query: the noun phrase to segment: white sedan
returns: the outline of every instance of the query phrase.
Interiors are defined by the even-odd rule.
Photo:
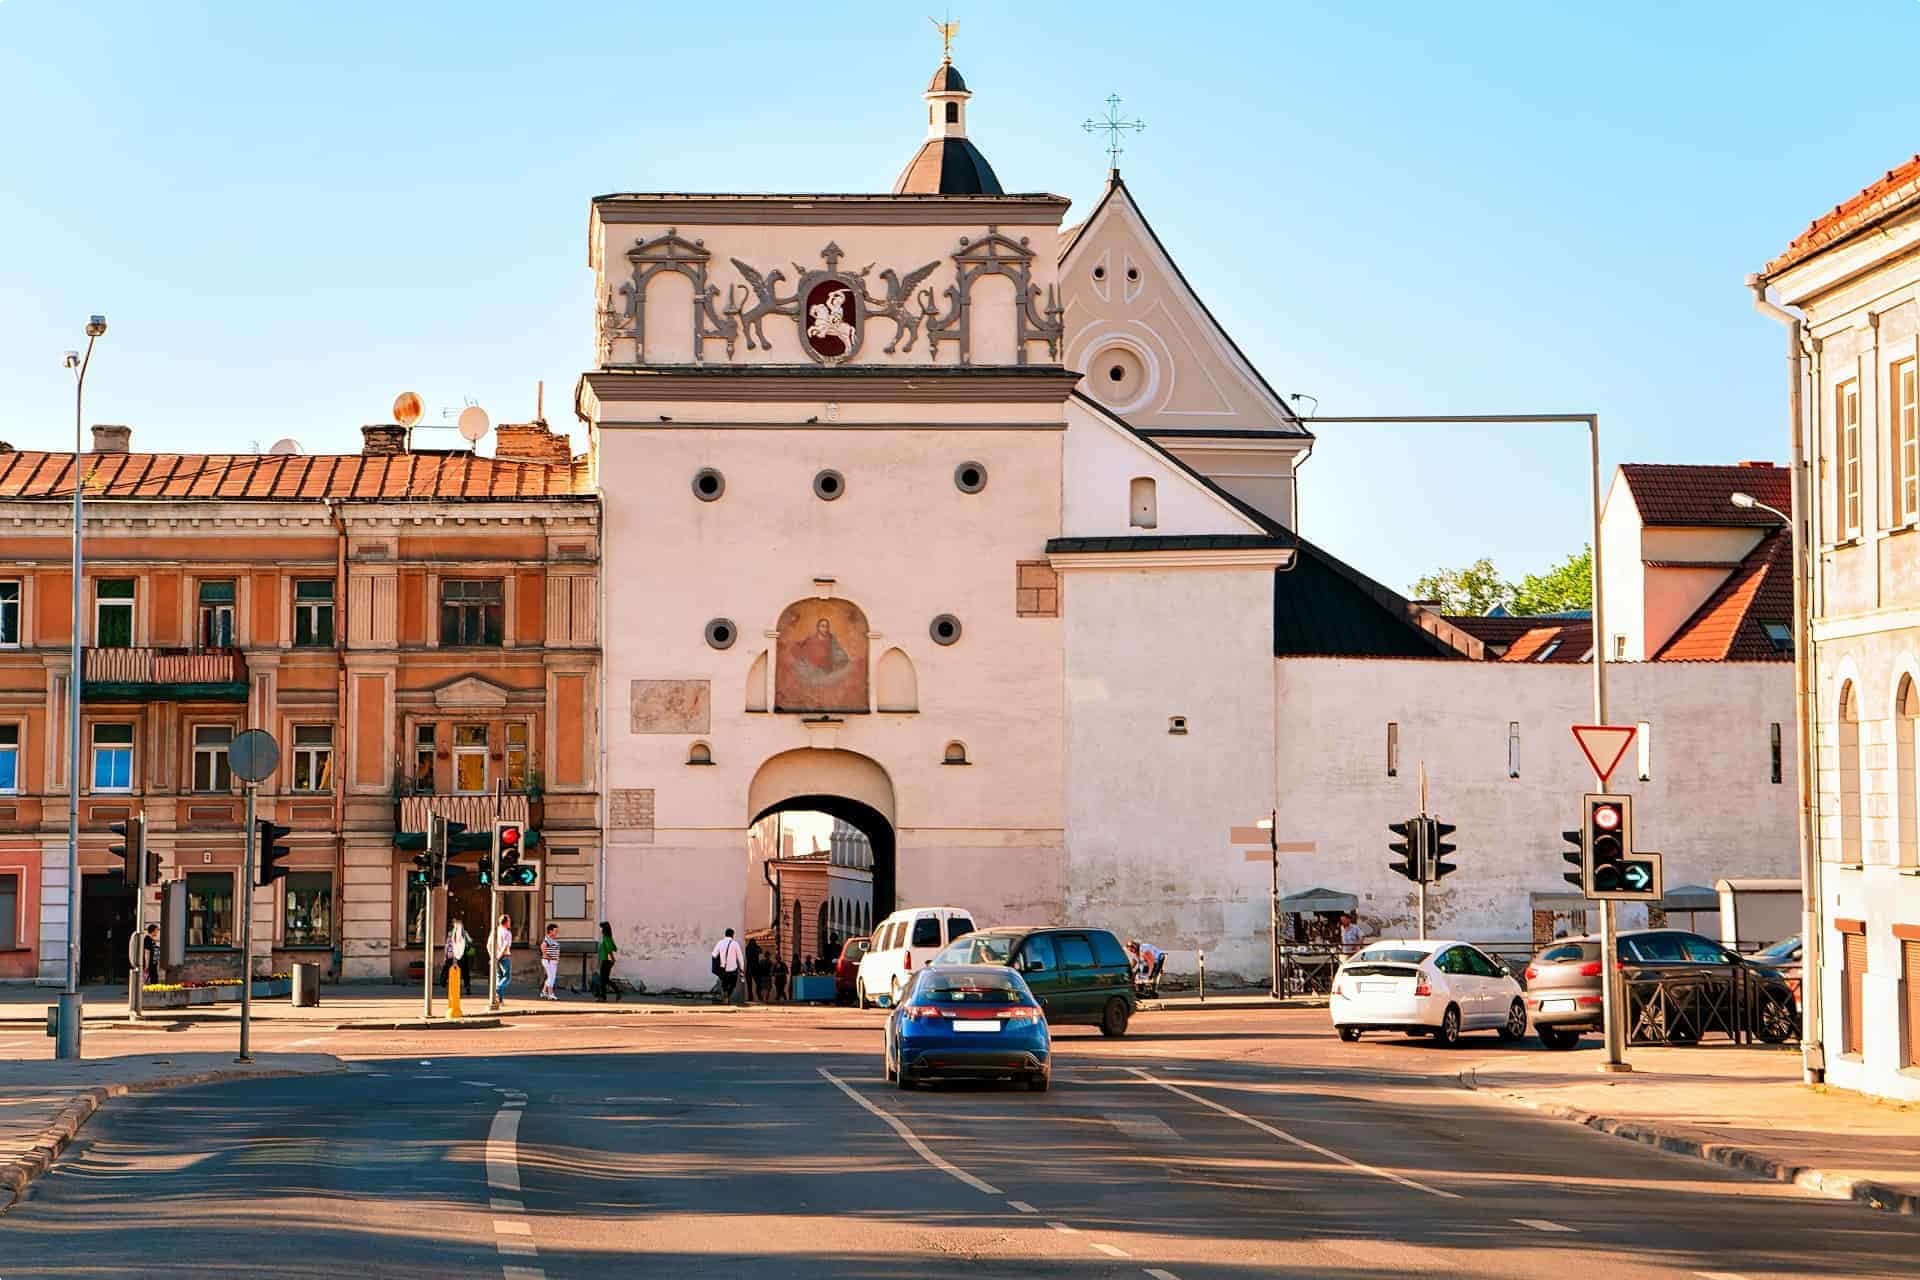
[[[1344,960],[1334,980],[1330,1002],[1331,1023],[1344,1041],[1357,1041],[1366,1030],[1398,1030],[1410,1035],[1431,1034],[1445,1046],[1457,1045],[1463,1032],[1480,1029],[1496,1030],[1503,1041],[1518,1041],[1526,1035],[1528,1021],[1521,985],[1488,955],[1468,943],[1444,940],[1380,940]]]

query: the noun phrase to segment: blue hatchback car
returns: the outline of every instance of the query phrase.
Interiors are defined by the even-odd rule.
[[[1030,1090],[1045,1091],[1050,1085],[1050,1035],[1040,1004],[1017,971],[999,965],[962,965],[921,970],[907,994],[888,1017],[883,1073],[901,1089],[911,1089],[930,1078],[980,1078],[1024,1081]]]

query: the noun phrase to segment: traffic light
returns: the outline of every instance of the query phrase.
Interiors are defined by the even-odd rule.
[[[1445,842],[1445,837],[1456,831],[1456,825],[1442,822],[1434,818],[1427,818],[1425,849],[1429,881],[1437,882],[1458,868],[1444,861],[1444,857],[1456,851],[1456,845]]]
[[[257,886],[265,887],[288,875],[288,868],[277,865],[280,860],[290,856],[290,848],[278,841],[291,834],[291,828],[273,823],[270,819],[260,818],[256,820]]]
[[[424,852],[413,856],[414,869],[407,874],[408,885],[422,887],[432,887],[437,883],[434,873],[434,855],[429,852]]]
[[[150,886],[158,885],[162,882],[163,872],[161,857],[158,851],[147,849],[145,853],[146,864],[145,869],[145,885]],[[144,832],[142,842],[144,846]]]
[[[494,856],[490,850],[481,852],[476,869],[478,886],[482,888],[491,887],[494,881]]]
[[[110,831],[122,841],[109,846],[109,852],[124,861],[123,872],[125,885],[137,892],[143,887],[143,872],[146,864],[144,816],[131,816],[124,821],[110,825]]]
[[[492,847],[495,855],[495,870],[502,884],[508,883],[508,874],[519,861],[524,850],[524,824],[519,820],[503,820],[494,822]]]
[[[1658,901],[1663,894],[1660,854],[1648,851],[1637,851],[1634,846],[1632,800],[1628,795],[1590,794],[1583,797],[1583,832],[1587,879],[1584,888],[1589,897],[1604,899]]]
[[[1424,821],[1418,817],[1399,823],[1389,824],[1389,831],[1400,838],[1389,843],[1389,850],[1397,855],[1397,860],[1389,863],[1390,870],[1412,881],[1418,882],[1421,877],[1420,848],[1424,835]]]
[[[531,889],[539,887],[540,864],[536,861],[519,861],[500,871],[500,886],[501,890],[512,889]]]
[[[1562,873],[1564,881],[1586,892],[1583,831],[1579,829],[1563,830],[1562,838],[1570,847],[1562,850],[1561,855],[1564,861],[1570,864],[1573,869]]]

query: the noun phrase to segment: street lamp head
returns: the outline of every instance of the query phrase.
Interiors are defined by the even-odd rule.
[[[1730,501],[1733,506],[1740,509],[1752,509],[1756,507],[1757,503],[1754,497],[1744,492],[1734,492],[1730,497]]]
[[[86,326],[85,332],[91,338],[96,338],[103,335],[107,328],[106,317],[96,314],[91,316]]]
[[[80,360],[80,352],[73,350],[69,350],[64,353],[64,367],[71,369],[78,367]]]

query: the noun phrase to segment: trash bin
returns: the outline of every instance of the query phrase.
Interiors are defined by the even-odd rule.
[[[292,967],[292,1004],[296,1007],[315,1007],[319,1002],[320,965],[314,962],[295,962]]]

